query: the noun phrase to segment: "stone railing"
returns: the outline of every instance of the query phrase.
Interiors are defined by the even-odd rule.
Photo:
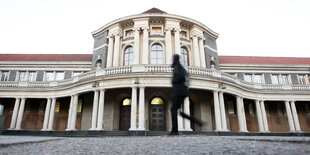
[[[167,73],[172,74],[172,69],[170,65],[133,65],[131,66],[125,66],[113,67],[102,69],[100,69],[81,74],[77,76],[71,77],[73,78],[57,81],[39,81],[33,82],[21,81],[23,82],[17,81],[0,81],[0,87],[26,87],[31,88],[54,87],[70,85],[82,81],[101,76],[117,75],[135,73]],[[195,67],[185,67],[191,76],[199,76],[208,78],[221,79],[225,83],[235,83],[243,87],[252,89],[267,90],[296,90],[301,91],[306,90],[310,90],[310,85],[293,85],[257,84],[247,82],[242,80],[235,76],[220,71],[203,68]]]

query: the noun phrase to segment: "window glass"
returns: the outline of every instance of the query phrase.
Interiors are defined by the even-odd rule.
[[[162,28],[160,27],[152,27],[152,33],[157,34],[161,34],[162,32]]]
[[[261,84],[262,82],[262,75],[254,75],[254,77],[253,82],[256,83]]]
[[[306,84],[306,76],[304,75],[298,75],[298,80],[299,84]]]
[[[271,75],[271,80],[272,84],[279,84],[278,75]]]
[[[54,79],[54,72],[46,72],[45,81],[53,81]]]
[[[45,105],[48,103],[40,102],[39,107],[39,111],[40,113],[44,112]]]
[[[64,72],[56,72],[56,80],[63,80],[64,78]]]
[[[288,75],[281,75],[281,83],[284,84],[289,84],[288,79]]]
[[[77,112],[80,113],[82,112],[82,99],[79,99],[78,102],[78,108]]]
[[[56,102],[55,108],[55,112],[59,112],[60,110],[60,102]]]
[[[159,97],[155,97],[157,98],[152,99],[151,104],[155,105],[164,104],[164,101]]]
[[[129,98],[127,98],[123,100],[122,104],[123,106],[127,106],[131,105],[131,99]]]
[[[26,76],[26,72],[22,71],[23,72],[19,72],[19,81],[26,81],[27,80]]]
[[[129,37],[133,35],[133,30],[127,30],[125,33],[125,37]]]
[[[180,34],[181,37],[187,38],[187,32],[185,31],[181,31]]]
[[[252,82],[252,75],[250,74],[245,74],[244,76],[244,80],[247,82]]]
[[[183,47],[181,47],[181,48],[180,63],[184,66],[189,66],[189,59],[187,50]]]
[[[254,115],[254,105],[255,104],[251,103],[249,105],[249,113],[250,115]]]
[[[151,64],[163,64],[163,49],[161,45],[157,44],[156,44],[152,46],[151,49],[151,55],[150,53],[151,57]]]
[[[235,114],[235,110],[234,105],[232,101],[228,101],[228,112],[230,115],[234,115]]]
[[[125,51],[124,62],[125,67],[127,65],[132,65],[133,63],[133,53],[134,55],[133,51],[133,47],[132,46],[128,47],[127,47]]]
[[[29,72],[28,81],[36,81],[36,72]]]
[[[7,71],[2,71],[4,72],[0,72],[1,78],[0,80],[3,81],[8,81],[9,79],[9,72]]]

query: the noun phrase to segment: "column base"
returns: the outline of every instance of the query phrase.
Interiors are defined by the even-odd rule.
[[[135,128],[132,127],[128,130],[130,131],[134,131],[138,129],[136,128]]]
[[[136,130],[139,131],[145,131],[145,128],[141,127],[140,127]]]
[[[183,131],[194,131],[190,128],[187,128]]]
[[[87,129],[91,131],[92,130],[96,130],[96,128],[89,128],[91,129]]]
[[[77,129],[67,129],[64,131],[77,131]]]
[[[103,131],[105,129],[101,128],[96,128],[95,131]]]

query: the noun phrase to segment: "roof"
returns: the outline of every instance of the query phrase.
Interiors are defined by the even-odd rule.
[[[0,61],[92,61],[92,54],[0,54]]]
[[[149,13],[167,13],[163,11],[154,7],[155,8],[152,8],[142,13],[142,14]]]
[[[310,65],[310,58],[292,57],[268,57],[250,56],[219,56],[219,63],[222,64],[228,63],[233,64],[288,64],[297,65],[297,64],[301,65],[303,64]]]

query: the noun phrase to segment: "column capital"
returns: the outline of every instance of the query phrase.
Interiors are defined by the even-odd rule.
[[[149,26],[144,26],[140,28],[144,31],[145,30],[149,31],[147,30],[149,30]]]

